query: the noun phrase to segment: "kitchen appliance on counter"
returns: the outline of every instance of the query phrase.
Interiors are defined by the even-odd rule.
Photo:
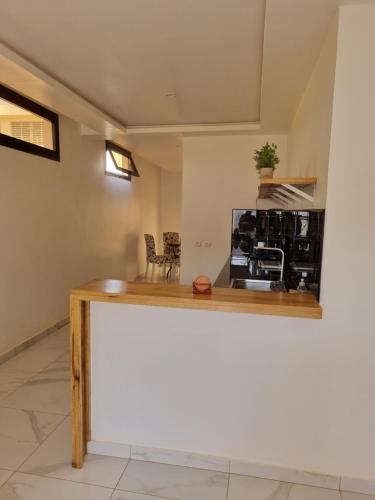
[[[309,291],[312,291],[319,299],[324,222],[324,210],[272,210],[234,209],[232,215],[232,236],[231,243],[230,276],[231,280],[241,279],[246,280],[259,280],[273,282],[284,280],[287,289],[297,289],[298,284],[303,277]]]

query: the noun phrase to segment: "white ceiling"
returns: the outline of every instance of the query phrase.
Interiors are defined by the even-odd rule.
[[[149,161],[170,171],[180,171],[182,168],[182,153],[183,139],[181,134],[172,133],[168,134],[159,134],[134,134],[115,137],[116,142],[120,142],[126,147],[133,152],[137,152],[141,156]]]
[[[375,0],[267,0],[263,60],[261,111],[261,126],[263,132],[287,132],[318,57],[330,24],[338,10],[339,6],[345,4],[352,4],[375,3]]]
[[[307,84],[330,24],[342,0],[268,0],[266,13],[262,92],[261,113],[262,126],[265,130],[280,131],[287,131],[302,94]]]
[[[244,122],[260,122],[260,133],[287,132],[299,101],[313,69],[330,22],[339,6],[344,3],[366,3],[362,0],[109,0],[68,0],[56,2],[49,0],[0,0],[0,31],[4,44],[0,53],[0,79],[6,84],[73,118],[109,137],[114,137],[148,160],[170,170],[178,170],[181,166],[181,133],[125,134],[125,126]]]
[[[174,124],[255,121],[259,120],[260,89],[265,0],[78,0],[63,1],[39,0],[0,0],[0,30],[5,43],[119,121],[128,125]]]

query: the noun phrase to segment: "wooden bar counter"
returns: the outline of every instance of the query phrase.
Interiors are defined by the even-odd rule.
[[[90,374],[90,302],[110,302],[115,303],[170,308],[193,309],[222,312],[318,319],[322,318],[322,309],[314,297],[309,294],[293,294],[278,292],[261,292],[220,288],[213,288],[211,295],[193,295],[191,286],[185,285],[145,283],[135,283],[117,280],[96,280],[71,290],[70,298],[71,328],[72,376],[72,417],[73,433],[72,466],[79,468],[83,467],[84,456],[87,452],[87,444],[91,438],[90,426],[91,422],[90,409],[91,405]]]
[[[193,295],[191,285],[184,285],[153,283],[136,283],[118,280],[95,280],[78,288],[71,290],[71,299],[82,301],[106,301],[133,304],[194,309],[212,310],[216,311],[260,314],[318,319],[322,318],[322,309],[312,294],[293,294],[278,292],[263,292],[224,288],[212,288],[212,295]]]

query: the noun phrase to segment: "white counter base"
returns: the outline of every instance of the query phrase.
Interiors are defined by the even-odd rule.
[[[157,449],[140,446],[114,443],[92,441],[88,443],[88,452],[94,454],[124,458],[130,458],[136,460],[161,463],[215,471],[276,480],[335,490],[339,490],[340,482],[341,477],[305,471],[266,464],[259,464],[219,457],[208,456],[192,453],[174,450]]]
[[[328,335],[330,326],[325,319],[319,322],[301,318],[289,318],[123,304],[95,302],[91,304],[91,441],[88,452],[208,469],[333,489],[342,489],[375,495],[375,481],[372,475],[361,477],[350,454],[345,453],[345,428],[338,419],[337,396],[335,371],[332,366],[332,353],[338,346]],[[341,427],[332,427],[331,422],[339,422]]]

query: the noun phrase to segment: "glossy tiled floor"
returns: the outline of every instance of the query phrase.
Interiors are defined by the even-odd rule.
[[[0,500],[156,500],[160,499],[195,500],[375,500],[372,496],[360,495],[236,475],[162,464],[93,455],[89,455],[82,470],[71,469],[70,463],[69,368],[68,337],[67,326],[0,366]]]

